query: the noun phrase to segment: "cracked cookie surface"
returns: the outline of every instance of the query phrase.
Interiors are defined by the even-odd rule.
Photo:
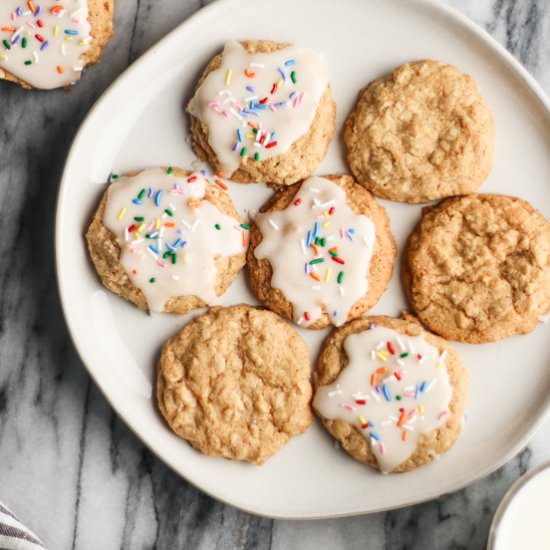
[[[534,329],[540,317],[550,310],[550,223],[523,199],[502,195],[472,195],[447,200],[435,206],[424,209],[422,220],[409,238],[403,274],[404,283],[412,305],[418,316],[430,329],[446,338],[471,343],[478,343],[494,341],[516,334],[527,333]]]
[[[226,308],[213,308],[187,325],[163,346],[157,372],[157,394],[159,409],[173,431],[204,454],[261,464],[294,436],[303,433],[312,422],[310,403],[312,395],[310,361],[307,345],[296,332],[274,313],[245,305]]]
[[[356,105],[346,121],[344,137],[349,165],[356,179],[377,196],[393,200],[417,203],[450,196],[474,192],[488,176],[492,165],[495,134],[492,116],[473,79],[452,66],[436,61],[426,60],[400,66],[388,75],[370,83],[360,92]]]

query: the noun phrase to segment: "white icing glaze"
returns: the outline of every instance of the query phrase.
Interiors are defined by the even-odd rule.
[[[375,327],[368,330],[348,336],[344,343],[344,349],[349,361],[333,384],[319,387],[314,399],[314,407],[325,419],[341,419],[357,427],[368,441],[382,471],[390,472],[409,458],[414,451],[419,434],[430,432],[447,422],[450,414],[449,407],[452,396],[452,388],[445,362],[445,352],[440,356],[438,350],[423,338],[406,336],[385,327]]]
[[[182,178],[159,168],[144,170],[136,176],[121,178],[110,185],[103,223],[114,233],[121,248],[121,263],[133,284],[144,292],[150,311],[161,312],[170,297],[193,295],[210,304],[216,299],[215,284],[217,272],[215,262],[217,256],[230,256],[243,253],[248,243],[248,231],[240,225],[240,221],[219,211],[211,202],[204,200],[206,180],[202,174],[198,173]]]
[[[189,104],[188,111],[208,126],[208,140],[220,163],[222,173],[228,177],[238,169],[242,155],[261,160],[286,152],[294,142],[308,131],[313,121],[321,97],[328,83],[328,77],[321,57],[311,50],[292,46],[268,53],[247,53],[240,43],[232,41],[225,44],[221,67],[211,72],[198,89]],[[257,126],[257,133],[249,124]]]
[[[344,323],[353,304],[367,293],[369,265],[375,242],[375,226],[367,216],[355,214],[347,204],[345,190],[329,180],[321,177],[311,177],[306,180],[293,200],[285,210],[256,214],[255,221],[262,235],[262,240],[254,252],[257,259],[268,259],[273,269],[272,286],[281,290],[293,306],[294,319],[299,325],[307,326],[313,323],[326,311],[334,325],[338,326]]]
[[[88,18],[88,0],[0,0],[0,69],[4,69],[36,88],[51,89],[71,84],[79,79],[83,68],[81,56],[88,47],[91,40]]]

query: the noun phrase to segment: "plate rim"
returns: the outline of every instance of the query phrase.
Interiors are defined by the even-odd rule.
[[[69,148],[64,164],[56,199],[55,213],[54,250],[55,273],[61,307],[69,336],[81,362],[89,375],[111,407],[135,436],[162,462],[184,480],[210,497],[218,501],[250,514],[271,519],[296,521],[329,519],[378,513],[424,503],[458,491],[488,476],[507,463],[524,449],[541,427],[550,417],[550,394],[540,406],[541,411],[537,419],[523,434],[512,448],[484,470],[469,478],[467,482],[459,481],[451,484],[450,488],[424,497],[410,499],[397,505],[384,505],[368,511],[351,511],[338,513],[286,515],[282,513],[259,511],[250,506],[226,499],[203,487],[199,482],[189,479],[176,461],[165,455],[143,436],[122,407],[110,396],[97,376],[94,368],[90,366],[94,361],[87,361],[78,336],[78,330],[73,326],[71,310],[66,293],[65,277],[61,264],[62,252],[64,201],[68,184],[68,173],[72,160],[89,123],[107,100],[111,93],[140,69],[142,64],[156,54],[156,50],[172,39],[173,35],[184,31],[187,26],[228,4],[237,4],[243,0],[216,0],[193,13],[147,50],[118,75],[100,95],[85,116],[78,129]],[[454,7],[439,0],[391,0],[396,4],[413,3],[443,16],[472,33],[486,47],[499,57],[514,74],[519,77],[550,116],[550,100],[539,83],[511,53],[477,23]]]

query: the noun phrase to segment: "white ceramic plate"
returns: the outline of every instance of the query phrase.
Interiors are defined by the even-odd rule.
[[[491,175],[481,191],[514,194],[529,200],[550,218],[550,119],[548,102],[537,85],[512,57],[469,21],[438,3],[418,0],[349,0],[344,4],[330,0],[288,0],[268,1],[221,0],[193,16],[128,69],[99,100],[80,129],[68,158],[59,195],[56,234],[57,268],[63,307],[74,342],[87,368],[118,414],[157,455],[193,484],[219,499],[252,512],[273,517],[312,518],[371,512],[419,502],[460,488],[500,467],[525,445],[548,412],[550,389],[550,326],[539,326],[534,333],[489,345],[458,347],[469,367],[471,384],[466,428],[454,448],[437,462],[405,475],[382,476],[347,457],[316,422],[305,435],[295,438],[262,468],[203,456],[172,434],[156,412],[152,398],[154,364],[161,342],[188,322],[189,317],[159,316],[151,318],[103,290],[88,260],[82,236],[110,173],[157,165],[189,167],[194,158],[186,139],[186,124],[183,105],[203,64],[229,39],[264,38],[303,44],[325,53],[338,110],[339,129],[361,86],[401,63],[422,58],[436,58],[454,64],[475,77],[495,116],[497,132],[496,161]],[[419,216],[421,207],[385,202],[400,247]],[[231,186],[230,192],[240,211],[256,210],[271,192],[262,186]],[[392,283],[372,313],[397,315],[405,305],[396,265]],[[339,133],[318,173],[345,171]],[[223,298],[222,303],[254,302],[242,275]],[[325,332],[303,332],[314,358]]]

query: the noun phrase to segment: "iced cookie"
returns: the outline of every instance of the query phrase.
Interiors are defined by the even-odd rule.
[[[488,176],[492,165],[495,134],[492,116],[473,79],[452,66],[440,62],[427,60],[400,66],[389,75],[372,82],[359,93],[357,102],[345,124],[344,137],[349,165],[358,182],[364,185],[377,196],[393,200],[417,203],[450,196],[474,192]]]
[[[516,334],[527,333],[534,329],[540,317],[550,311],[550,224],[526,201],[510,196],[481,194],[449,199],[435,206],[424,209],[422,219],[410,237],[405,257],[403,279],[411,303],[421,321],[431,330],[446,338],[471,343],[491,342]]]
[[[248,259],[251,286],[258,299],[269,308],[306,328],[319,329],[332,324],[338,326],[370,309],[379,299],[391,277],[396,248],[386,211],[375,200],[372,195],[347,175],[337,176],[311,177],[301,183],[280,189],[255,217],[251,229],[251,238]]]
[[[206,67],[198,83],[195,93],[188,106],[191,117],[191,130],[194,150],[200,159],[208,162],[226,177],[239,182],[251,182],[264,181],[275,184],[291,184],[310,175],[324,157],[335,130],[335,106],[326,70],[320,55],[309,49],[267,41],[231,41],[226,44],[222,53],[214,57]]]
[[[0,78],[17,83],[25,88],[50,89],[68,86],[79,80],[84,68],[99,61],[104,47],[112,36],[114,0],[61,0],[57,2],[50,0],[1,0],[0,5],[0,25],[1,29],[0,50]]]
[[[243,267],[248,240],[248,226],[242,224],[229,195],[214,186],[200,173],[191,173],[176,168],[143,170],[138,175],[121,177],[111,184],[102,199],[86,235],[89,252],[94,265],[103,283],[108,289],[146,311],[184,313],[211,303],[227,289]]]
[[[316,391],[313,406],[328,431],[354,459],[387,473],[408,471],[431,461],[449,449],[461,433],[467,390],[467,372],[458,353],[446,341],[423,330],[417,322],[386,317],[372,317],[355,320],[332,332],[325,341],[318,359],[315,374]]]
[[[307,346],[297,333],[274,313],[245,305],[226,308],[213,308],[207,313],[196,318],[163,346],[158,367],[157,394],[160,411],[174,432],[204,454],[261,464],[294,436],[303,433],[313,421],[310,406],[312,391],[310,380],[310,361]]]

